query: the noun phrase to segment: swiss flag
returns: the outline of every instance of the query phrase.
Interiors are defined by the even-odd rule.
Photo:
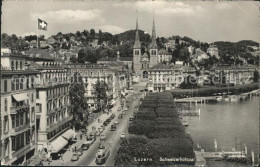
[[[47,22],[44,21],[40,19],[38,19],[38,28],[39,30],[43,30],[47,31]]]

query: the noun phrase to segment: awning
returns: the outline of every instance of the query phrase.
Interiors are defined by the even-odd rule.
[[[27,99],[28,99],[27,94],[25,93],[19,93],[21,94],[16,94],[12,95],[14,99],[18,102],[23,101]]]
[[[41,164],[42,159],[38,156],[34,157],[31,158],[33,159],[29,162],[28,166],[39,166],[40,162]]]
[[[70,129],[68,130],[64,133],[62,134],[62,138],[63,137],[68,140],[72,138],[76,133],[74,130]]]
[[[54,140],[51,144],[51,153],[57,153],[58,152],[64,147],[68,144],[68,141],[61,136],[58,137],[58,138]]]

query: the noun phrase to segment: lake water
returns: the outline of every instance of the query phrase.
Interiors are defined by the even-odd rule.
[[[251,150],[253,150],[255,154],[255,163],[258,163],[259,148],[258,144],[259,140],[259,97],[250,97],[252,98],[243,101],[230,103],[201,104],[192,107],[200,108],[201,112],[200,118],[196,117],[188,117],[187,119],[189,123],[187,130],[191,135],[194,142],[194,148],[196,149],[198,144],[207,151],[214,151],[214,140],[217,139],[217,145],[219,150],[230,151],[234,148],[237,148],[239,151],[244,148],[245,143],[248,149],[248,154],[252,155],[251,154]],[[241,163],[227,162],[207,162],[208,165],[211,166],[218,164],[218,166],[242,166],[246,165]]]

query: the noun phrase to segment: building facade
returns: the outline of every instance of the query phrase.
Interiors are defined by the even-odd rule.
[[[172,59],[172,55],[168,52],[166,52],[168,51],[164,49],[160,49],[159,52],[157,60],[158,60],[158,63],[161,63],[170,64]]]
[[[32,70],[28,70],[26,65],[26,61],[27,57],[25,55],[8,53],[9,54],[2,54],[1,59],[1,70],[2,74],[1,83],[1,129],[1,135],[0,154],[2,163],[6,165],[26,165],[27,160],[31,158],[36,151],[37,147],[36,139],[37,141],[36,132],[36,89],[34,83],[34,76],[38,74],[38,71]]]
[[[75,73],[79,73],[82,78],[83,76],[83,79],[85,87],[85,92],[86,90],[85,97],[90,111],[95,111],[97,106],[96,97],[95,99],[94,90],[94,86],[97,82],[99,79],[99,81],[103,81],[107,84],[108,88],[107,92],[108,100],[110,105],[114,105],[116,101],[120,96],[120,95],[124,93],[127,87],[127,80],[125,71],[118,69],[121,67],[117,64],[112,64],[117,62],[112,62],[109,64],[66,64],[66,65],[70,70],[69,74],[72,75]]]
[[[35,70],[40,71],[35,78],[36,98],[36,122],[38,141],[38,151],[45,150],[49,158],[52,153],[58,153],[68,142],[66,139],[72,138],[72,133],[70,127],[70,123],[72,119],[69,97],[69,88],[70,84],[67,75],[68,71],[62,64],[61,60],[57,59],[51,54],[46,53],[44,54],[40,54],[36,57],[32,57],[28,60],[28,64],[29,68]],[[68,137],[65,139],[63,136]]]
[[[240,66],[242,65],[227,65],[221,64],[223,65],[218,64],[220,65],[213,66],[210,70],[210,75],[212,75],[219,79],[223,77],[221,76],[225,76],[225,80],[224,82],[228,84],[238,85],[251,83],[253,82],[254,72],[256,69],[256,67],[252,65],[247,64]]]
[[[148,91],[151,92],[161,92],[167,90],[171,90],[179,87],[179,85],[185,80],[183,79],[189,75],[190,75],[194,77],[196,76],[196,72],[195,68],[189,66],[177,65],[172,64],[168,65],[159,64],[149,69],[148,86]]]

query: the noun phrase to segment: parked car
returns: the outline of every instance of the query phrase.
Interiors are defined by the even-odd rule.
[[[80,148],[76,151],[79,156],[81,156],[83,154],[83,150]]]
[[[114,113],[109,117],[112,119],[116,118],[115,117],[115,114]]]
[[[71,161],[77,161],[79,159],[79,155],[76,153],[75,152],[72,156]]]
[[[118,119],[122,119],[123,118],[123,114],[119,114]]]
[[[115,124],[119,124],[118,120],[117,120],[113,123]]]
[[[94,142],[95,141],[94,138],[88,137],[86,139],[86,144],[92,145]]]
[[[125,133],[122,133],[120,136],[121,139],[125,138],[125,136],[126,138]]]
[[[124,111],[121,113],[124,115],[127,113]]]
[[[102,124],[105,126],[106,126],[110,123],[107,121],[106,121]]]
[[[129,110],[127,109],[129,108],[125,108],[125,111]]]
[[[92,139],[96,140],[96,131],[92,131],[91,133],[90,131],[90,138],[94,138]]]
[[[83,143],[80,148],[82,148],[82,150],[88,150],[90,146],[90,144],[86,142],[87,143]]]
[[[100,141],[101,140],[105,141],[106,139],[106,137],[103,133],[100,137]]]
[[[131,121],[135,118],[133,116],[130,116],[129,121]]]
[[[114,123],[112,126],[111,124],[111,128],[110,131],[115,131],[116,129],[116,125]]]

